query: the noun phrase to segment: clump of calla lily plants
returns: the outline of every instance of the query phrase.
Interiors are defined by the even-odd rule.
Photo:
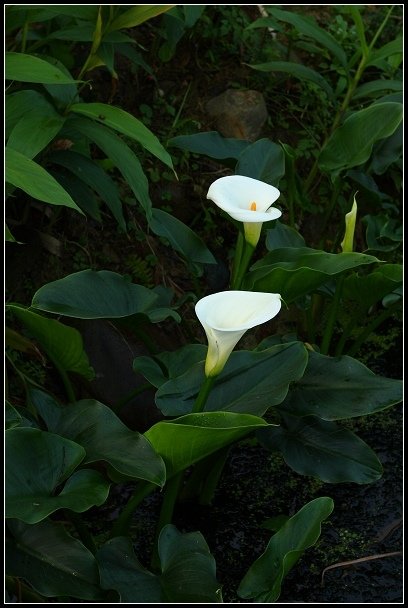
[[[235,170],[209,184],[205,204],[215,210],[214,230],[221,230],[226,221],[237,232],[231,258],[224,257],[229,272],[228,285],[221,291],[210,291],[201,272],[201,292],[180,306],[170,288],[160,285],[149,288],[111,270],[81,270],[45,284],[34,293],[30,306],[11,301],[5,306],[12,323],[6,334],[7,347],[23,353],[38,353],[56,373],[61,389],[59,393],[21,371],[7,350],[7,364],[24,387],[25,405],[6,397],[5,434],[6,585],[8,601],[74,603],[223,603],[223,580],[217,575],[217,564],[201,531],[186,531],[174,525],[175,512],[185,496],[201,505],[212,505],[232,447],[249,438],[258,447],[281,455],[289,469],[329,484],[374,484],[384,471],[374,450],[341,422],[378,413],[402,401],[402,381],[376,374],[355,357],[366,338],[401,306],[402,265],[384,261],[374,247],[360,253],[356,246],[356,225],[359,219],[359,192],[355,189],[339,226],[339,247],[331,252],[308,246],[296,226],[295,211],[301,188],[295,169],[295,149],[263,140],[253,143],[231,141],[210,133],[209,139],[231,149],[225,157],[238,159]],[[24,28],[23,48],[6,53],[7,79],[24,87],[10,90],[6,178],[11,194],[20,191],[47,204],[64,206],[81,217],[97,211],[77,205],[73,190],[64,190],[70,180],[58,180],[58,166],[72,171],[84,164],[75,179],[99,186],[100,195],[120,225],[126,225],[114,180],[88,153],[91,143],[103,150],[133,191],[151,231],[196,267],[216,265],[216,259],[202,239],[169,212],[152,207],[143,170],[131,147],[115,131],[138,143],[173,170],[172,158],[149,129],[130,114],[112,104],[83,103],[78,83],[93,66],[113,65],[108,56],[115,43],[130,44],[117,30],[134,27],[172,7],[84,7],[64,7],[65,28],[73,17],[92,33],[93,45],[76,81],[60,61],[52,64],[30,52],[31,30],[16,7],[10,13],[10,21]],[[90,397],[80,398],[76,378],[91,382],[99,372],[91,366],[77,321],[105,319],[148,335],[149,330],[191,321],[190,341],[182,344],[175,337],[173,349],[136,356],[132,368],[145,379],[140,391],[154,392],[154,406],[161,418],[143,431],[128,428],[119,409]],[[356,112],[346,112],[364,68],[389,56],[373,52],[377,37],[363,48],[362,61],[306,185],[309,196],[319,169],[333,181],[332,211],[340,193],[342,174],[369,160],[374,145],[392,137],[402,121],[401,103],[391,97]],[[294,512],[283,513],[260,554],[253,561],[235,590],[240,602],[271,603],[278,601],[284,578],[308,549],[316,544],[335,506],[331,497],[322,494]],[[132,520],[152,494],[160,501],[149,564],[138,555]],[[128,488],[126,500],[102,534],[96,534],[87,516],[106,509],[115,488]],[[364,149],[349,142],[349,129],[367,132],[367,123],[378,125],[380,116],[385,120]],[[343,61],[345,73],[352,68],[331,40],[300,20],[295,22]],[[47,162],[55,169],[54,176],[37,162],[39,153],[58,137],[58,141],[81,143],[78,148],[50,148]],[[280,332],[280,322],[289,311],[298,321],[291,333]],[[268,179],[251,160],[260,156],[273,165]],[[55,14],[39,6],[35,18],[54,24]],[[187,149],[192,139],[174,138],[170,145]],[[35,137],[25,138],[22,130],[29,120]],[[39,88],[23,88],[32,82],[45,84],[46,94]],[[277,9],[277,18],[294,20]],[[6,231],[13,246],[19,246],[12,234]],[[28,103],[34,107],[29,116],[25,112]],[[344,305],[351,312],[344,322]],[[286,191],[278,184],[284,176]]]
[[[38,339],[62,376],[69,398],[65,405],[31,382],[26,386],[30,407],[25,413],[8,402],[6,439],[7,477],[6,514],[11,535],[8,541],[8,576],[22,578],[34,588],[30,593],[50,597],[65,595],[86,601],[153,602],[222,602],[222,582],[217,579],[215,562],[201,531],[182,533],[171,521],[181,492],[191,481],[186,472],[195,471],[193,493],[201,504],[211,504],[230,446],[252,434],[264,448],[281,452],[289,468],[334,484],[342,482],[370,483],[380,478],[383,466],[369,446],[350,431],[338,427],[335,421],[377,412],[401,401],[400,381],[377,376],[351,356],[332,357],[319,352],[319,346],[273,334],[250,351],[236,348],[245,333],[269,323],[296,299],[296,280],[285,296],[274,291],[252,289],[261,259],[247,272],[265,222],[276,220],[282,213],[275,205],[280,193],[276,188],[253,178],[236,175],[218,179],[208,190],[208,197],[238,223],[238,239],[231,270],[231,289],[210,294],[196,301],[195,312],[207,338],[207,343],[186,344],[176,351],[135,359],[134,366],[157,391],[155,400],[164,417],[142,434],[127,428],[111,408],[93,399],[76,400],[67,372],[73,370],[85,376],[93,377],[78,331],[56,319],[55,315],[86,319],[124,317],[143,311],[153,322],[171,313],[162,309],[155,293],[108,271],[82,271],[45,285],[36,292],[30,308],[8,303],[8,308]],[[317,542],[323,524],[334,508],[332,498],[321,495],[283,522],[242,580],[237,591],[240,598],[256,602],[276,602],[283,579],[305,550]],[[112,527],[109,538],[100,546],[80,521],[80,514],[107,502],[111,485],[137,479],[138,485]],[[140,564],[132,546],[131,519],[138,506],[151,492],[162,492],[162,503],[150,567]],[[356,207],[356,202],[347,218],[341,254],[313,253],[325,259],[326,273],[344,276],[369,263],[375,276],[379,263],[375,257],[352,252]],[[72,535],[60,519],[67,512],[79,536]],[[307,269],[301,266],[285,272],[291,277]],[[315,289],[315,272],[309,268],[311,291]],[[288,254],[292,248],[272,250],[272,255]],[[284,274],[287,262],[272,265]],[[41,577],[35,563],[45,561]],[[114,312],[110,295],[121,305]],[[320,270],[321,283],[328,279],[324,271]],[[299,287],[304,295],[305,280]]]

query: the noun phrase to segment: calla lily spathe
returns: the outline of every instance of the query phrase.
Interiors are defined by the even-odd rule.
[[[268,321],[277,315],[281,308],[281,298],[280,294],[244,291],[224,291],[207,296],[199,300],[195,307],[196,314],[206,333],[208,341],[208,348],[205,366],[205,373],[207,377],[216,376],[221,372],[231,353],[237,343],[247,330]]]
[[[282,215],[280,210],[271,206],[280,197],[280,191],[276,188],[259,180],[244,176],[232,175],[217,179],[210,187],[206,197],[211,200],[219,207],[229,214],[234,219],[244,223],[245,240],[255,247],[258,241],[263,222],[274,220]]]
[[[341,247],[343,252],[353,252],[353,246],[355,227],[357,212],[357,205],[355,197],[350,211],[345,216],[345,222],[346,228],[344,237],[341,243]]]

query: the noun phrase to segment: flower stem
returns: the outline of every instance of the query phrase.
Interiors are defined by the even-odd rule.
[[[197,396],[196,400],[193,406],[192,413],[197,413],[202,412],[216,378],[216,376],[208,376],[204,381]]]
[[[352,316],[350,320],[345,327],[342,334],[340,339],[336,347],[335,353],[335,357],[342,356],[345,345],[354,327],[356,326],[362,315],[361,309],[357,309],[357,312]]]
[[[199,504],[204,505],[210,505],[213,499],[214,494],[229,454],[230,446],[226,446],[218,451],[216,454],[217,459],[205,479],[199,498]]]
[[[29,604],[34,603],[47,603],[46,597],[45,598],[26,586],[19,578],[6,575],[5,580],[5,588],[9,591],[10,595],[14,594],[19,602],[16,603],[25,603]]]
[[[76,398],[74,390],[71,382],[66,371],[64,370],[55,358],[51,356],[49,352],[46,352],[49,358],[55,367],[59,374],[63,383],[69,402],[72,403],[76,402]]]
[[[145,481],[139,483],[134,493],[122,511],[115,523],[110,534],[110,538],[118,536],[126,536],[129,529],[132,514],[142,501],[145,498],[157,488],[157,485],[150,482]]]
[[[156,530],[156,535],[151,564],[153,569],[159,569],[158,542],[159,535],[163,527],[171,522],[175,505],[182,483],[184,475],[184,469],[170,479],[167,483],[164,497]],[[202,412],[208,397],[217,376],[210,376],[205,378],[193,407],[192,413],[198,413]]]
[[[79,516],[79,514],[64,508],[64,514],[67,519],[73,524],[82,542],[85,547],[95,555],[96,547],[93,536]]]
[[[320,350],[322,355],[326,355],[328,354],[336,320],[338,316],[338,311],[340,303],[342,292],[343,285],[345,278],[344,273],[339,279],[336,286],[336,289],[329,313],[329,316],[324,333]]]
[[[372,332],[382,323],[395,312],[396,308],[401,304],[400,300],[386,309],[363,330],[358,337],[351,348],[348,350],[347,355],[353,357],[359,350],[362,345],[367,339]]]
[[[231,289],[235,289],[239,290],[245,274],[249,265],[251,258],[255,249],[256,248],[245,240],[239,267],[236,273],[235,279],[231,285]]]
[[[241,229],[238,233],[237,242],[235,251],[232,271],[231,276],[231,288],[234,289],[234,285],[236,284],[237,276],[240,266],[244,243],[244,237]]]
[[[155,538],[151,562],[151,568],[154,570],[158,570],[160,566],[160,561],[158,551],[158,541],[160,533],[163,527],[168,524],[171,523],[175,505],[184,476],[184,469],[170,479],[167,483],[159,518],[156,529]]]

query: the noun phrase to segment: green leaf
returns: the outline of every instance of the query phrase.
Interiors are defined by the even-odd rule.
[[[342,429],[333,422],[324,421],[314,416],[297,417],[284,413],[285,426],[270,427],[257,433],[258,439],[264,447],[273,451],[279,450],[288,465],[299,474],[315,477],[327,483],[333,483],[352,482],[360,484],[371,483],[378,480],[382,475],[382,467],[380,462],[369,446],[349,430]]]
[[[194,532],[182,534],[172,525],[166,525],[161,531],[159,539],[159,555],[161,563],[162,573],[161,582],[170,601],[188,603],[219,602],[221,593],[220,586],[216,579],[216,566],[215,561],[205,540],[200,532]]]
[[[181,254],[188,260],[199,263],[212,264],[217,262],[200,237],[182,222],[172,215],[160,209],[152,208],[152,216],[149,221],[149,225],[151,229],[155,234],[166,238],[174,249]]]
[[[391,219],[384,214],[380,214],[378,215],[367,215],[362,218],[363,223],[367,225],[366,233],[367,249],[369,251],[391,251],[397,248],[401,243],[403,239],[403,227],[400,222],[393,218]]]
[[[73,83],[64,85],[46,84],[43,85],[48,94],[52,97],[56,106],[64,116],[66,116],[68,107],[74,102],[79,100],[79,93],[77,84]],[[46,60],[52,65],[58,68],[63,73],[70,77],[70,74],[64,63],[52,56],[41,55]]]
[[[273,250],[252,266],[249,273],[244,277],[243,289],[275,293],[280,293],[285,302],[289,303],[302,296],[312,293],[329,278],[358,267],[379,262],[374,256],[351,252],[332,254],[323,251],[305,247],[287,247]]]
[[[321,533],[321,524],[332,513],[334,506],[333,500],[328,497],[319,497],[309,502],[284,524],[272,537],[265,551],[250,567],[240,584],[238,590],[239,597],[246,599],[253,598],[253,603],[272,603],[276,601],[280,594],[283,579],[301,557],[304,551],[316,543]]]
[[[376,142],[373,147],[373,152],[370,161],[370,166],[368,171],[378,175],[382,175],[387,171],[391,164],[402,159],[403,151],[403,124],[401,123],[390,137]]]
[[[237,160],[246,148],[251,145],[250,142],[233,138],[224,138],[216,131],[201,133],[190,135],[177,136],[169,140],[168,145],[176,147],[193,153],[206,155],[211,158],[220,159],[227,159],[231,158]]]
[[[275,221],[273,226],[274,227],[266,230],[266,240],[265,242],[266,248],[270,251],[287,247],[301,248],[306,246],[304,238],[293,228],[277,220]]]
[[[74,209],[83,215],[82,211],[75,203],[69,195],[49,173],[45,169],[35,162],[19,152],[10,148],[6,147],[5,164],[6,176],[6,181],[16,187],[21,189],[29,195],[36,199],[55,205],[62,205]]]
[[[67,533],[63,525],[48,520],[35,525],[28,525],[16,520],[7,522],[14,539],[6,538],[6,571],[9,576],[23,578],[39,593],[47,597],[67,596],[90,601],[103,601],[105,594],[100,590],[97,563],[92,553],[79,541]]]
[[[362,311],[367,311],[373,305],[381,300],[387,295],[403,284],[403,268],[402,264],[385,264],[367,275],[361,275],[354,273],[347,277],[343,284],[343,297],[346,299],[352,299]]]
[[[70,125],[88,138],[104,151],[107,156],[119,170],[142,206],[148,219],[151,215],[151,208],[152,204],[149,196],[148,185],[148,181],[145,175],[138,159],[131,149],[115,134],[111,130],[88,119],[76,118],[70,122]]]
[[[207,346],[199,344],[188,344],[174,351],[164,352],[157,355],[153,358],[145,356],[141,356],[136,358],[133,363],[133,370],[140,373],[154,386],[158,388],[168,380],[175,377],[180,376],[189,370],[194,364],[205,360],[207,350]]]
[[[66,276],[62,279],[48,283],[39,289],[34,295],[31,307],[56,314],[83,319],[116,318],[126,317],[139,313],[147,313],[157,299],[158,295],[146,288],[129,282],[120,275],[110,271],[95,271],[89,269]]]
[[[5,224],[4,239],[7,242],[11,242],[21,244],[21,242],[16,240],[15,238],[8,227],[7,224]]]
[[[261,427],[269,425],[262,418],[245,414],[238,414],[230,412],[207,412],[182,416],[174,420],[159,422],[154,425],[145,433],[145,437],[149,440],[156,452],[161,455],[165,463],[167,472],[167,479],[216,451],[242,438],[251,432]]]
[[[116,18],[109,26],[108,31],[117,30],[134,27],[158,15],[171,9],[175,5],[143,5],[141,6],[134,6],[118,16]]]
[[[322,150],[319,159],[319,166],[322,171],[337,174],[346,169],[360,165],[370,158],[374,142],[389,136],[396,130],[402,119],[402,104],[388,102],[375,104],[367,108],[353,113],[344,122],[333,134]]]
[[[66,119],[59,115],[54,111],[46,115],[42,115],[34,111],[28,111],[19,121],[11,132],[8,142],[8,147],[19,152],[29,159],[33,158],[47,146],[55,137],[61,129]]]
[[[357,52],[362,54],[364,58],[368,58],[369,54],[369,48],[367,44],[366,37],[365,24],[361,16],[360,10],[363,7],[350,5],[346,5],[345,12],[348,12],[352,17],[355,24],[355,28],[359,39],[360,44],[360,48]]]
[[[17,124],[23,117],[32,112],[36,115],[43,117],[56,115],[61,116],[56,112],[54,107],[40,92],[28,89],[19,91],[6,95],[5,100],[5,112],[6,140],[9,137],[11,132]]]
[[[48,20],[58,16],[64,15],[64,16],[93,21],[96,20],[98,12],[98,6],[92,5],[78,6],[80,5],[65,5],[47,6],[15,5],[11,5],[7,8],[10,13],[17,12],[22,12],[31,11],[29,12],[31,22],[34,22]]]
[[[162,529],[158,540],[161,565],[161,573],[156,575],[143,568],[135,556],[130,538],[118,537],[107,542],[98,552],[96,556],[99,565],[102,587],[106,589],[114,589],[119,593],[121,602],[128,603],[214,603],[220,601],[221,591],[217,581],[215,561],[201,532],[182,534],[170,523]]]
[[[68,40],[72,42],[92,42],[95,29],[95,23],[84,23],[83,25],[76,25],[76,27],[69,27],[54,31],[50,33],[47,37],[49,39],[64,40]],[[95,14],[95,22],[97,18],[97,14]]]
[[[239,157],[238,162],[235,168],[235,174],[251,177],[273,185],[278,187],[280,179],[285,175],[285,156],[282,147],[266,138],[259,140],[245,148]]]
[[[102,589],[118,591],[121,603],[161,603],[166,601],[160,582],[160,577],[145,569],[136,558],[131,538],[121,537],[115,537],[104,544],[96,553],[96,558],[99,568],[101,585]]]
[[[205,411],[232,411],[240,413],[262,416],[267,409],[282,402],[287,393],[290,382],[300,379],[307,363],[307,352],[302,342],[293,342],[288,344],[280,344],[259,352],[255,351],[237,351],[233,352],[211,391],[205,406]],[[175,377],[162,384],[156,394],[156,403],[165,415],[178,415],[190,412],[203,380],[204,360],[188,368],[187,372],[182,371]]]
[[[74,175],[62,170],[50,169],[50,172],[58,182],[68,193],[72,198],[85,213],[100,223],[102,222],[100,211],[100,206],[94,192],[79,178]]]
[[[86,452],[83,465],[100,461],[106,462],[118,472],[131,478],[146,480],[162,487],[166,479],[166,473],[163,461],[154,451],[144,436],[127,428],[110,408],[94,400],[82,400],[67,407],[61,407],[51,401],[46,394],[32,389],[31,398],[37,410],[46,423],[49,431],[76,442],[84,448]]]
[[[38,349],[32,340],[30,340],[16,331],[6,326],[5,329],[5,342],[6,346],[18,351],[26,353],[41,359],[42,356]]]
[[[369,82],[363,84],[357,87],[353,95],[353,100],[360,99],[364,97],[376,97],[382,94],[387,91],[403,91],[403,82],[396,80],[381,79],[379,80],[373,80]]]
[[[66,168],[80,178],[91,188],[95,191],[106,204],[122,229],[126,232],[126,223],[123,216],[122,205],[116,183],[104,170],[91,160],[83,155],[72,151],[60,151],[52,155],[52,162],[62,166]]]
[[[402,401],[402,382],[398,380],[376,375],[360,362],[348,356],[333,358],[309,351],[309,360],[303,377],[291,385],[286,399],[277,408],[283,413],[287,412],[299,416],[313,415],[328,421],[346,419],[375,413]]]
[[[52,361],[65,371],[75,372],[89,380],[93,379],[95,375],[83,346],[82,336],[76,329],[65,325],[57,320],[47,318],[36,313],[19,305],[9,304],[7,306],[19,320],[29,332],[40,344]]]
[[[83,512],[96,505],[100,506],[105,502],[109,491],[109,484],[99,472],[83,469],[73,473],[74,469],[83,461],[86,452],[80,445],[57,435],[32,428],[21,428],[17,427],[6,431],[6,518],[18,518],[29,524],[37,523],[59,509],[66,508],[78,512]],[[57,488],[68,478],[61,492]]]
[[[5,429],[7,430],[15,427],[20,425],[22,418],[15,408],[6,400],[5,405]]]
[[[199,19],[204,11],[207,5],[184,5],[183,8],[185,23],[186,28],[192,28]]]
[[[72,84],[79,81],[72,80],[72,77],[64,73],[57,67],[44,60],[32,55],[22,53],[10,52],[6,52],[5,59],[5,76],[7,80],[11,80],[34,83],[47,84]]]
[[[339,62],[343,67],[347,68],[347,58],[343,49],[336,40],[330,33],[318,26],[316,22],[312,18],[299,15],[294,12],[285,11],[269,6],[268,11],[271,15],[279,20],[289,23],[294,26],[298,33],[302,34],[311,38],[328,50]]]
[[[173,169],[172,159],[157,138],[143,123],[127,112],[119,108],[101,103],[79,103],[71,106],[70,110],[102,123],[116,130],[139,143],[150,152],[169,167]]]
[[[373,65],[378,65],[380,61],[386,59],[394,55],[403,55],[403,39],[401,35],[395,39],[387,43],[381,48],[371,52],[368,63],[367,62],[366,67]]]
[[[314,70],[300,64],[286,61],[273,61],[261,64],[251,65],[248,66],[258,71],[269,72],[283,72],[302,80],[311,81],[322,89],[330,99],[334,98],[334,93],[331,87],[328,83],[327,80]]]

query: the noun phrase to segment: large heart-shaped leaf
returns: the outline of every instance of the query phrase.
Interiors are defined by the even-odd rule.
[[[88,357],[83,347],[83,343],[81,335],[76,329],[65,325],[57,320],[47,318],[21,306],[9,304],[7,307],[23,324],[33,337],[38,341],[52,361],[60,368],[66,371],[75,372],[90,380],[94,378],[94,371],[89,362]]]
[[[309,360],[304,374],[301,379],[292,384],[286,398],[277,408],[283,413],[287,412],[299,416],[313,415],[326,420],[339,420],[371,414],[380,411],[400,402],[403,396],[402,391],[402,381],[381,376],[375,374],[360,362],[348,356],[334,358],[309,351]]]
[[[86,453],[82,464],[92,463],[98,461],[105,461],[118,472],[129,477],[146,480],[160,486],[164,485],[166,477],[164,464],[160,456],[156,453],[143,435],[129,429],[125,426],[111,409],[99,402],[92,400],[83,400],[65,407],[60,407],[41,391],[31,390],[31,399],[39,413],[46,423],[49,430],[74,441],[83,447]]]
[[[5,563],[7,575],[24,579],[39,593],[47,597],[67,596],[90,601],[99,601],[104,599],[107,594],[100,589],[97,564],[93,554],[78,540],[69,535],[63,525],[48,520],[35,525],[28,525],[16,520],[10,520],[7,525],[15,538],[6,540],[6,558]]]
[[[52,313],[72,317],[85,319],[118,318],[129,316],[139,313],[147,313],[159,296],[145,287],[131,283],[118,274],[110,271],[94,271],[89,269],[66,276],[62,279],[48,283],[39,289],[34,295],[32,302],[32,307]]]
[[[289,247],[295,247],[300,248],[306,246],[304,238],[293,228],[277,220],[274,223],[273,228],[266,230],[266,238],[265,243],[266,247],[269,251]]]
[[[388,294],[392,292],[403,283],[403,268],[402,264],[384,264],[369,274],[361,276],[355,272],[346,278],[343,284],[343,297],[353,299],[362,311],[366,311],[374,304],[380,301]]]
[[[182,222],[172,215],[160,209],[154,208],[152,211],[152,216],[149,221],[149,225],[153,232],[158,235],[166,238],[174,249],[183,255],[184,257],[193,262],[209,264],[215,264],[216,260],[203,241],[197,234]]]
[[[285,155],[282,147],[266,138],[262,138],[249,146],[240,154],[234,173],[238,175],[247,176],[277,186],[285,173]]]
[[[20,519],[27,523],[37,523],[58,509],[67,508],[77,512],[83,512],[95,505],[104,504],[109,491],[109,485],[99,472],[83,469],[72,474],[74,470],[84,459],[85,451],[80,445],[57,435],[32,428],[21,428],[17,427],[6,431],[6,517]],[[57,487],[69,477],[62,491],[56,494]]]
[[[160,353],[154,357],[141,356],[136,358],[133,363],[133,370],[140,373],[154,386],[158,388],[170,379],[181,375],[188,371],[194,364],[205,360],[207,350],[207,346],[200,344],[188,344],[174,351],[167,351]]]
[[[119,594],[122,603],[213,603],[221,601],[221,590],[216,578],[215,561],[201,532],[182,534],[171,524],[165,526],[161,531],[158,542],[161,565],[161,574],[155,575],[141,566],[134,553],[130,539],[118,537],[107,542],[98,552],[96,556],[100,570],[101,584],[104,589],[115,589]]]
[[[361,484],[371,483],[379,479],[382,474],[382,466],[375,454],[368,445],[350,431],[339,427],[333,422],[326,422],[314,416],[299,417],[284,415],[285,426],[271,427],[258,432],[258,438],[263,446],[274,451],[281,451],[287,464],[299,474],[316,477],[327,483],[353,482]]]
[[[312,293],[330,278],[349,270],[362,266],[380,262],[374,256],[358,253],[345,253],[331,254],[326,252],[305,247],[287,247],[273,250],[251,267],[251,271],[245,276],[243,286],[246,289],[267,292],[280,293],[286,304],[302,296]]]
[[[245,414],[237,414],[230,412],[210,412],[185,415],[171,421],[165,421],[157,423],[150,428],[145,434],[155,450],[165,461],[168,478],[216,451],[238,440],[257,429],[269,425],[262,418]]]
[[[302,342],[276,345],[261,351],[237,351],[232,354],[212,389],[205,406],[205,411],[231,411],[261,416],[269,408],[282,402],[287,393],[290,382],[300,379],[307,363],[307,352]],[[203,367],[205,362],[201,361],[192,366],[184,373],[170,379],[160,386],[156,394],[156,403],[165,415],[178,415],[190,412],[204,378]]]
[[[371,105],[367,108],[352,113],[341,126],[336,129],[322,150],[319,157],[319,166],[322,171],[337,174],[342,170],[360,165],[369,159],[374,143],[391,135],[396,129],[402,120],[403,112],[402,104],[390,102],[386,102]]]
[[[206,155],[211,158],[220,159],[234,159],[238,160],[241,154],[247,147],[251,145],[249,141],[241,140],[233,138],[224,138],[216,131],[209,131],[211,132],[199,133],[191,135],[184,135],[175,137],[169,140],[168,145],[176,147],[193,153]]]
[[[252,598],[254,603],[272,603],[276,601],[280,594],[283,579],[301,557],[304,551],[316,543],[321,533],[321,524],[332,513],[334,506],[333,500],[328,497],[319,497],[308,503],[284,524],[272,537],[265,551],[251,566],[238,587],[238,595],[242,598],[247,599]]]

